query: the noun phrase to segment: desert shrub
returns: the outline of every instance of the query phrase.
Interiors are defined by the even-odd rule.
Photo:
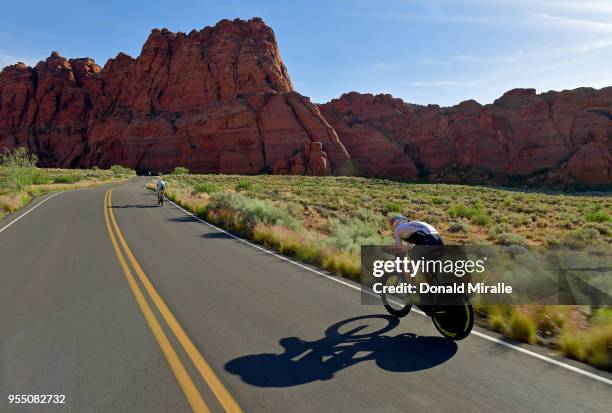
[[[495,236],[494,239],[497,244],[504,245],[512,245],[527,246],[529,241],[522,236],[517,234],[507,233],[500,233]]]
[[[280,206],[274,205],[270,200],[251,199],[230,191],[220,191],[212,194],[209,199],[207,206],[207,211],[218,215],[214,219],[222,219],[225,223],[229,223],[228,218],[222,214],[228,215],[230,212],[225,212],[220,215],[220,211],[233,211],[232,220],[232,225],[244,224],[247,228],[251,230],[256,226],[260,224],[278,225],[295,229],[300,226],[299,220],[292,214],[287,206]]]
[[[563,331],[561,338],[561,348],[563,353],[569,357],[581,361],[585,361],[600,368],[612,371],[612,326],[609,321],[605,322],[599,321],[592,324],[588,330],[579,329],[572,325]]]
[[[582,228],[584,229],[574,230],[568,231],[562,241],[562,244],[567,247],[573,249],[581,249],[592,244],[596,241],[601,237],[600,233],[596,230],[591,228]]]
[[[489,216],[486,213],[480,212],[476,213],[472,216],[472,222],[477,225],[482,226],[486,226],[490,224],[491,220]]]
[[[593,229],[597,231],[603,236],[608,236],[612,234],[612,225],[608,223],[589,223],[584,226],[585,229]]]
[[[506,330],[506,323],[504,318],[502,314],[500,313],[494,313],[489,316],[488,323],[489,327],[494,331],[500,333],[504,333]]]
[[[78,182],[81,178],[77,175],[61,175],[54,178],[53,177],[53,182],[55,183],[59,183],[70,184]]]
[[[612,370],[612,325],[608,323],[596,324],[592,326],[587,340],[588,352],[588,359],[589,363],[603,369]]]
[[[37,159],[35,155],[29,153],[25,148],[20,147],[10,151],[5,151],[0,154],[0,167],[2,167],[3,185],[14,191],[21,191],[26,187],[33,184],[36,180],[39,173],[35,166]]]
[[[45,185],[54,182],[54,179],[44,172],[38,169],[37,168],[37,173],[34,175],[33,182],[34,185]]]
[[[243,203],[245,198],[237,193],[228,191],[221,191],[213,193],[210,197],[209,200],[208,208],[214,211],[224,209],[232,209],[237,207]]]
[[[386,220],[384,216],[369,209],[362,208],[358,208],[354,213],[357,218],[362,221],[366,222],[375,223],[379,225],[386,224]]]
[[[605,211],[601,210],[597,210],[586,213],[585,216],[586,221],[591,222],[601,223],[610,221],[610,217]]]
[[[510,233],[512,232],[512,228],[509,224],[505,223],[500,223],[495,225],[490,229],[490,233],[494,235],[504,233]]]
[[[561,336],[561,348],[563,353],[567,356],[573,359],[580,361],[584,361],[587,356],[587,346],[583,335],[579,331],[573,330],[575,331],[568,331],[564,332]]]
[[[556,247],[560,245],[562,243],[561,242],[557,236],[551,234],[547,234],[544,238],[545,244],[546,246],[551,247]]]
[[[472,212],[469,208],[462,204],[460,204],[452,207],[448,210],[448,214],[453,218],[458,218],[456,217],[465,218],[471,218]]]
[[[37,174],[38,174],[35,168],[10,168],[6,176],[6,184],[8,188],[19,192],[23,190],[28,186],[33,185],[36,179]]]
[[[346,276],[355,280],[359,280],[361,274],[359,257],[358,256],[345,253],[341,253],[337,252],[333,253],[328,252],[323,258],[322,263],[323,268]]]
[[[12,195],[4,195],[0,196],[0,209],[10,213],[15,211],[21,208],[26,205],[30,202],[30,198],[28,194],[20,193]]]
[[[247,227],[252,228],[259,224],[273,224],[295,229],[299,227],[299,221],[290,215],[286,208],[275,206],[270,200],[247,199],[238,205],[238,209],[244,222]]]
[[[384,203],[382,207],[382,212],[387,214],[390,213],[401,213],[403,210],[403,203],[398,201],[391,201]]]
[[[435,196],[431,198],[431,202],[435,205],[442,205],[448,203],[448,200],[442,197]]]
[[[11,151],[5,151],[0,154],[0,167],[22,169],[35,168],[37,160],[36,155],[29,153],[26,148],[18,147]]]
[[[180,176],[189,175],[190,171],[187,168],[178,166],[180,167],[175,167],[174,171],[173,169],[172,175],[176,175]]]
[[[336,220],[330,220],[328,224],[328,229],[331,233],[329,244],[342,251],[349,253],[359,253],[361,245],[375,245],[385,242],[379,234],[376,226],[359,220],[353,220],[346,223],[342,223]]]
[[[509,328],[510,336],[515,339],[526,343],[533,344],[536,338],[536,327],[531,317],[523,311],[518,310],[513,312],[509,321]]]
[[[453,222],[449,224],[448,229],[449,232],[455,232],[453,233],[462,232],[467,232],[469,229],[469,225],[464,222],[460,221],[456,221],[458,222]]]
[[[595,321],[608,322],[612,322],[612,307],[608,306],[604,306],[606,307],[601,307],[593,309],[593,318]]]
[[[126,167],[119,165],[113,165],[109,168],[113,173],[114,174],[118,176],[129,175],[135,174],[135,171]]]
[[[204,183],[199,183],[194,186],[194,188],[195,192],[211,194],[218,191],[220,187],[216,184],[212,182],[202,182]]]
[[[254,186],[252,182],[248,180],[240,180],[236,186],[236,190],[241,191],[248,191],[252,189],[253,189]]]

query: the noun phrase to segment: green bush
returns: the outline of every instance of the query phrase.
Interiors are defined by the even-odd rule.
[[[478,212],[472,216],[472,222],[477,225],[481,226],[485,226],[489,225],[491,221],[490,217],[486,213],[480,212]]]
[[[462,204],[460,204],[452,207],[448,210],[448,214],[453,218],[458,218],[456,217],[465,218],[471,218],[472,212],[469,208]]]
[[[603,236],[608,236],[612,234],[612,225],[609,223],[589,223],[584,226],[585,229],[593,229],[597,231]]]
[[[188,175],[190,172],[187,168],[183,167],[176,167],[172,173],[172,175],[177,175],[181,176],[184,175]]]
[[[536,328],[532,319],[526,314],[520,311],[514,311],[511,316],[509,322],[509,329],[511,337],[515,339],[526,343],[533,344],[536,338]]]
[[[240,180],[236,186],[236,190],[241,191],[248,191],[252,189],[254,185],[253,184],[251,181],[247,180]]]
[[[403,207],[404,209],[402,202],[396,201],[390,201],[392,202],[387,202],[383,204],[382,209],[383,213],[399,213],[403,212]]]
[[[605,211],[601,210],[598,210],[587,213],[585,216],[586,221],[590,222],[601,223],[607,222],[610,221],[610,217]]]
[[[496,243],[499,244],[508,246],[511,245],[528,246],[528,241],[524,237],[517,234],[507,233],[499,233],[494,238]]]
[[[456,222],[453,222],[449,224],[448,231],[457,233],[458,232],[467,232],[469,229],[469,225],[464,222],[460,221]]]
[[[504,233],[510,233],[512,232],[512,228],[509,224],[505,223],[500,223],[498,224],[497,224],[491,228],[490,233],[494,235]]]
[[[271,201],[267,200],[247,199],[237,208],[244,222],[248,228],[252,229],[258,224],[273,224],[295,229],[299,228],[299,222],[288,213],[287,209],[274,206]]]
[[[37,170],[37,172],[34,177],[33,182],[34,185],[42,185],[49,184],[53,182],[53,179],[45,173],[39,170]]]
[[[584,361],[587,356],[587,346],[583,336],[579,332],[573,331],[571,332],[565,332],[561,337],[561,348],[564,354],[569,357],[576,360],[580,361]]]
[[[215,211],[223,209],[233,209],[243,203],[245,198],[242,196],[236,193],[228,191],[220,191],[212,194],[209,200],[208,209]]]
[[[557,247],[561,244],[560,240],[555,236],[550,234],[546,234],[548,235],[545,235],[545,244],[549,247]]]
[[[36,155],[29,153],[26,148],[18,147],[11,151],[5,151],[0,154],[0,166],[7,168],[11,168],[26,169],[35,168],[37,160]]]
[[[109,168],[114,174],[118,176],[129,175],[135,174],[135,171],[132,170],[126,167],[119,165],[113,165]]]
[[[592,245],[596,241],[601,238],[600,232],[595,229],[591,228],[584,228],[577,230],[572,230],[567,232],[562,242],[563,245],[569,248],[578,250],[582,249],[587,246]]]
[[[494,313],[489,317],[488,322],[490,328],[494,331],[500,333],[505,333],[506,329],[505,319],[501,313]]]
[[[53,180],[54,183],[66,184],[70,184],[78,182],[81,178],[77,175],[62,175],[55,177]]]
[[[195,191],[199,193],[206,193],[211,194],[218,191],[220,187],[216,184],[212,182],[202,182],[204,183],[199,183],[194,186]]]
[[[279,225],[294,229],[300,227],[300,221],[290,213],[289,208],[276,206],[269,200],[250,199],[236,193],[228,191],[214,192],[210,197],[207,210],[214,212],[233,211],[235,214],[235,219],[241,222],[251,230],[258,224],[264,224]]]
[[[376,225],[356,219],[345,223],[341,223],[336,220],[332,220],[328,226],[328,230],[332,233],[329,241],[331,245],[340,250],[345,251],[351,254],[356,254],[360,251],[361,245],[372,245],[381,244],[385,242],[378,232]]]
[[[37,159],[35,155],[29,153],[25,148],[20,147],[10,151],[6,151],[0,154],[0,166],[3,170],[3,184],[13,191],[21,191],[26,187],[34,184],[39,173],[35,166]]]

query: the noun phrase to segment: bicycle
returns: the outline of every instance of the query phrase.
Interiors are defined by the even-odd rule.
[[[464,294],[459,294],[448,297],[447,294],[435,294],[428,304],[416,304],[427,316],[431,318],[435,327],[441,335],[450,340],[457,341],[464,339],[471,333],[474,323],[474,310],[472,305],[468,296]],[[408,295],[393,296],[386,293],[387,289],[383,289],[383,293],[381,293],[381,298],[385,308],[389,314],[399,318],[405,317],[411,310],[413,304],[407,301]],[[383,286],[396,286],[402,283],[407,283],[404,274],[389,274],[383,280]],[[439,285],[439,283],[437,275],[428,274],[430,279],[435,285]]]
[[[164,200],[164,191],[162,190],[157,192],[157,196],[158,206],[163,206]]]

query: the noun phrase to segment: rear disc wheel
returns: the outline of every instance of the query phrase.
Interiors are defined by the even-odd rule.
[[[473,327],[474,321],[474,312],[473,307],[466,297],[445,298],[443,303],[441,299],[434,299],[433,311],[431,316],[435,327],[444,337],[456,341],[462,340],[467,337],[470,333]]]

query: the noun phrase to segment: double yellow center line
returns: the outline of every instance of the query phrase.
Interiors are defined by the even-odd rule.
[[[130,267],[128,261],[149,297],[189,357],[199,373],[226,412],[237,413],[242,413],[242,409],[224,386],[178,322],[153,285],[128,246],[120,230],[112,210],[112,189],[106,192],[104,202],[104,213],[107,229],[114,249],[122,269],[134,296],[152,332],[171,368],[193,411],[199,413],[211,412],[210,410],[174,348],[170,342],[136,280]]]

